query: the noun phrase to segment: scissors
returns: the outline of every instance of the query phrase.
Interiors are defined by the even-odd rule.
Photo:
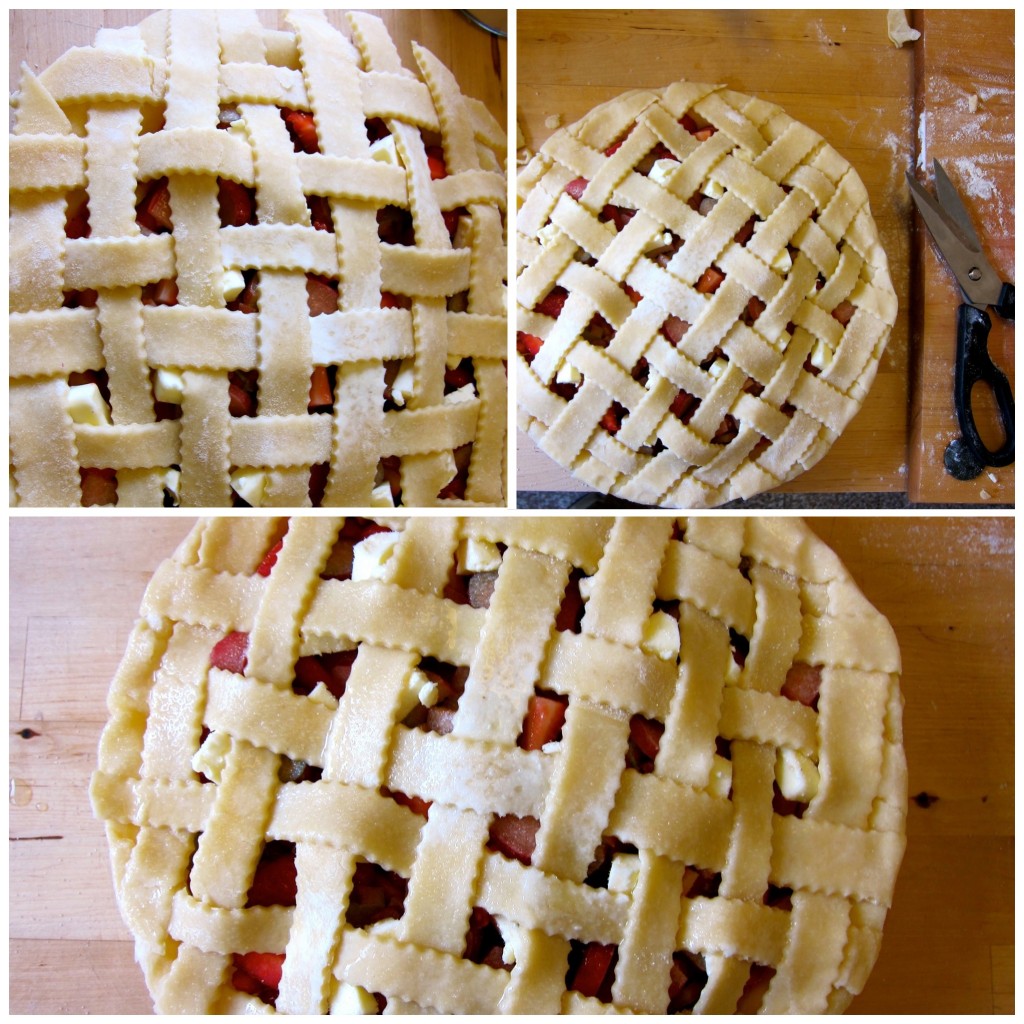
[[[992,323],[986,310],[990,306],[1005,320],[1014,322],[1014,285],[1003,281],[987,260],[970,217],[957,191],[937,159],[933,163],[936,199],[907,172],[907,178],[913,199],[941,254],[954,275],[966,301],[957,308],[957,345],[954,382],[954,402],[961,436],[950,443],[944,455],[944,464],[950,474],[961,480],[974,479],[987,466],[1006,466],[1014,462],[1014,399],[1008,379],[992,360],[988,350],[988,338]],[[991,389],[996,401],[1004,437],[1003,443],[993,451],[982,439],[977,428],[972,407],[973,386],[983,380]]]

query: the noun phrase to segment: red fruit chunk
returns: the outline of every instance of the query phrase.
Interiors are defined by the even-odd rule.
[[[536,837],[540,822],[532,816],[520,817],[513,815],[503,815],[495,818],[490,828],[488,847],[518,861],[529,866],[536,844]]]
[[[274,998],[280,985],[285,954],[281,953],[248,952],[243,954],[234,954],[235,973],[232,982],[235,988],[256,995],[261,995],[261,989],[271,990],[271,994]]]
[[[782,696],[810,707],[814,707],[819,696],[821,681],[821,668],[817,666],[812,666],[805,663],[798,662],[793,664],[789,670],[784,684],[781,690]]]
[[[581,177],[577,177],[566,184],[564,191],[574,199],[579,200],[589,183],[588,179]]]
[[[444,178],[448,175],[443,150],[437,146],[427,146],[426,152],[429,169],[432,181]]]
[[[249,638],[248,632],[233,632],[228,634],[217,643],[211,651],[210,660],[211,667],[239,674],[244,672],[247,662],[247,653]]]
[[[151,182],[144,197],[137,207],[137,223],[151,233],[165,232],[172,230],[171,209],[168,183],[166,178],[161,178]]]
[[[677,345],[690,328],[689,323],[674,315],[669,315],[662,326],[661,330],[664,335],[673,345]]]
[[[276,563],[277,557],[283,545],[283,537],[270,549],[256,570],[259,575],[266,577],[270,575],[271,571]]]
[[[319,408],[328,408],[332,406],[334,399],[326,366],[314,366],[311,376],[308,409],[313,410]]]
[[[629,729],[629,740],[645,758],[653,762],[659,752],[660,740],[664,731],[664,726],[658,722],[637,714],[631,717]]]
[[[294,906],[296,901],[297,887],[297,876],[294,847],[283,853],[268,848],[267,854],[257,865],[253,881],[248,894],[247,906]]]
[[[560,735],[564,724],[568,698],[564,697],[552,697],[536,694],[530,698],[522,733],[519,739],[519,746],[526,750],[539,750],[547,743],[556,740]]]
[[[83,506],[104,505],[116,504],[117,492],[116,472],[112,469],[90,468],[80,469],[80,476],[82,496],[81,502]]]
[[[307,274],[306,283],[308,308],[311,317],[323,314],[338,312],[338,295],[337,286],[327,279],[319,275]]]
[[[219,209],[221,221],[224,226],[241,226],[249,223],[254,213],[254,201],[249,189],[242,185],[230,179],[218,179],[218,189]]]
[[[706,269],[698,280],[695,286],[698,292],[706,294],[713,294],[725,279],[725,274],[716,267],[712,265]]]
[[[568,295],[566,289],[556,285],[543,299],[542,298],[534,308],[535,312],[541,313],[551,317],[558,317],[561,313]]]
[[[528,362],[532,360],[539,352],[543,345],[543,339],[537,336],[523,332],[517,332],[517,350],[525,356]]]
[[[617,954],[617,946],[590,942],[585,947],[579,965],[567,981],[568,988],[590,997],[599,997]]]
[[[283,114],[285,122],[291,133],[296,150],[310,154],[317,153],[319,149],[319,142],[315,126],[315,121],[312,113],[297,111],[288,111]]]
[[[848,300],[844,299],[832,312],[831,316],[844,326],[848,324],[856,311],[856,307]]]

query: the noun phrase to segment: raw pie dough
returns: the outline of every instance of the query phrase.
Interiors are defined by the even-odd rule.
[[[904,844],[907,799],[897,641],[887,621],[869,605],[835,555],[797,519],[417,518],[380,521],[234,518],[200,522],[152,580],[113,687],[91,797],[109,837],[117,897],[157,1007],[162,1012],[348,1012],[357,1008],[458,1013],[837,1011],[861,989],[876,958]],[[284,869],[292,878],[288,899],[267,899],[268,874]],[[537,733],[538,711],[558,704],[564,717]],[[277,977],[260,987],[246,971],[269,965]]]
[[[791,479],[819,461],[856,413],[869,390],[898,308],[863,183],[848,163],[817,134],[773,105],[717,86],[680,82],[661,90],[624,93],[552,135],[518,177],[517,259],[518,422],[544,452],[593,488],[641,504],[701,508],[745,498]]]
[[[252,11],[176,11],[153,14],[137,27],[99,31],[94,47],[72,49],[39,76],[24,68],[10,144],[10,434],[12,503],[26,505],[187,505],[348,506],[505,504],[506,373],[504,133],[482,103],[462,96],[452,75],[431,53],[414,44],[418,75],[405,68],[381,20],[350,12],[351,41],[316,11],[291,12],[288,32],[265,29]]]

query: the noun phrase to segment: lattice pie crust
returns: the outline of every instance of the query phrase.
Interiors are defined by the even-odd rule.
[[[158,1009],[165,1012],[350,1012],[353,1008],[464,1013],[821,1011],[842,1009],[863,986],[877,955],[904,843],[906,784],[897,642],[889,625],[867,602],[836,557],[798,519],[437,518],[383,521],[236,518],[201,522],[154,575],[112,691],[91,797],[108,830],[118,899]]]
[[[504,503],[506,376],[504,133],[482,103],[462,96],[452,75],[432,54],[414,44],[418,75],[405,68],[381,21],[363,13],[348,14],[351,40],[315,11],[289,13],[290,32],[264,29],[253,11],[177,11],[152,15],[136,28],[100,31],[93,47],[72,49],[38,77],[25,67],[10,142],[10,417],[12,502],[27,505],[162,505],[370,506]]]
[[[595,489],[643,504],[701,508],[752,495],[791,479],[819,461],[859,409],[873,380],[898,308],[864,186],[852,167],[814,131],[796,122],[775,105],[715,86],[680,81],[660,91],[634,91],[596,108],[579,122],[555,132],[518,176],[518,421],[544,452]]]

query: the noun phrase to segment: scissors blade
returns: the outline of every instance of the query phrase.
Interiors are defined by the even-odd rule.
[[[984,256],[973,226],[965,233],[963,225],[907,172],[906,176],[915,204],[933,237],[944,259],[954,275],[963,293],[969,302],[980,307],[998,304],[1002,281]],[[956,205],[967,217],[966,212],[957,196]]]
[[[939,161],[936,158],[933,162],[933,170],[936,193],[940,206],[957,223],[966,241],[978,252],[982,252],[982,245],[974,227],[973,221],[962,200],[958,191],[949,178]]]

